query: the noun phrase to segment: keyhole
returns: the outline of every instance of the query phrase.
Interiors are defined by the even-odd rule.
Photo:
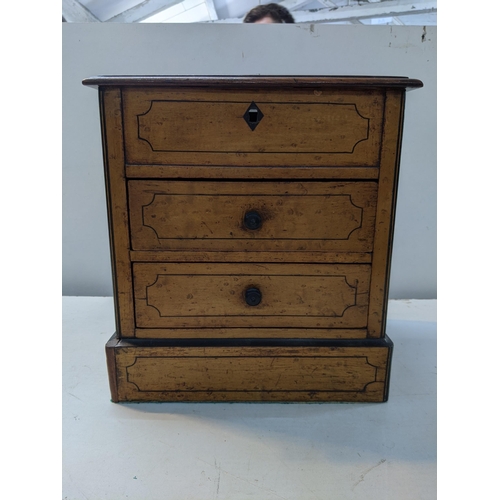
[[[252,131],[258,126],[262,119],[264,115],[255,102],[252,102],[248,107],[243,117],[243,118],[248,125]]]
[[[254,123],[256,123],[258,119],[258,110],[254,108],[248,110],[249,122]]]

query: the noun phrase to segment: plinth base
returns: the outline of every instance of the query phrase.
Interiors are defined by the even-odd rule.
[[[106,345],[108,369],[113,402],[217,402],[385,402],[388,396],[390,365],[393,345],[391,339],[319,341],[284,340],[192,341],[171,341],[119,339],[114,335]]]

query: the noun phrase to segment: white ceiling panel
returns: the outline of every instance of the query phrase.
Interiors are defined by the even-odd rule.
[[[265,0],[89,0],[63,0],[63,20],[70,22],[108,22],[189,23],[206,22],[241,23],[246,13],[256,5],[271,3]],[[279,3],[290,10],[297,23],[352,24],[378,25],[383,24],[406,25],[423,25],[428,26],[437,25],[437,0],[284,0]]]

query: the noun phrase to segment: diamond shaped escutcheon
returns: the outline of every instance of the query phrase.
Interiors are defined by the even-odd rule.
[[[244,119],[253,132],[264,116],[262,112],[253,101],[248,108],[243,116]]]

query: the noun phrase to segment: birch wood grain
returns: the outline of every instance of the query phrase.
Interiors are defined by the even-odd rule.
[[[377,165],[383,109],[383,92],[372,89],[364,93],[347,90],[334,92],[330,90],[274,91],[255,90],[251,92],[232,90],[217,92],[210,90],[184,89],[180,90],[132,88],[123,91],[126,159],[128,164],[221,165],[254,166],[331,166],[372,167]],[[244,119],[245,112],[255,104],[264,116],[253,131]]]
[[[367,338],[367,328],[361,328],[264,328],[246,327],[232,328],[228,327],[220,328],[204,328],[136,328],[135,333],[133,338],[142,339],[173,339],[178,340],[201,339],[302,339],[360,339]]]
[[[339,165],[335,165],[323,167],[317,166],[312,167],[307,165],[266,166],[254,165],[250,168],[242,163],[229,166],[191,164],[187,169],[185,165],[162,165],[155,163],[144,165],[138,165],[126,163],[126,174],[128,178],[141,179],[222,179],[253,179],[260,180],[264,178],[280,180],[290,179],[315,180],[319,179],[342,180],[364,179],[369,180],[377,180],[379,174],[378,167],[365,167],[357,166],[353,168]]]
[[[174,250],[164,251],[160,250],[152,251],[130,251],[130,258],[132,262],[222,262],[277,263],[371,263],[372,254],[367,252],[350,252],[314,251],[290,251],[284,251],[232,251],[228,252],[197,250]]]
[[[388,368],[392,351],[392,343],[388,340],[382,345],[351,347],[216,347],[127,347],[126,341],[121,341],[116,348],[116,384],[119,389],[114,401],[295,401],[299,402],[334,401],[382,402],[388,397]]]
[[[170,250],[253,251],[325,251],[370,252],[373,245],[373,238],[377,197],[377,184],[373,182],[320,183],[282,182],[237,183],[226,182],[128,181],[132,249],[137,250]],[[256,229],[245,227],[245,215],[250,212],[258,214],[262,225]]]
[[[369,309],[368,334],[370,338],[378,338],[384,335],[385,327],[389,286],[390,268],[397,193],[397,183],[399,172],[400,151],[402,138],[402,131],[405,93],[400,90],[395,91],[387,91],[384,121],[384,128],[380,161],[380,173],[375,235],[374,240],[372,267],[372,278],[370,288],[370,302]]]
[[[304,333],[307,337],[307,328],[366,328],[370,271],[369,265],[233,264],[180,264],[136,263],[133,270],[136,314],[136,324],[138,328],[171,327],[187,328],[198,327],[267,327],[271,328],[288,327],[304,328]],[[247,305],[244,293],[250,288],[258,288],[262,294],[262,302],[256,306]]]
[[[101,123],[104,154],[104,166],[107,202],[111,256],[113,275],[113,284],[118,335],[132,336],[135,327],[131,263],[129,255],[130,246],[127,191],[125,181],[125,167],[121,103],[121,90],[114,88],[105,88],[100,91]]]

